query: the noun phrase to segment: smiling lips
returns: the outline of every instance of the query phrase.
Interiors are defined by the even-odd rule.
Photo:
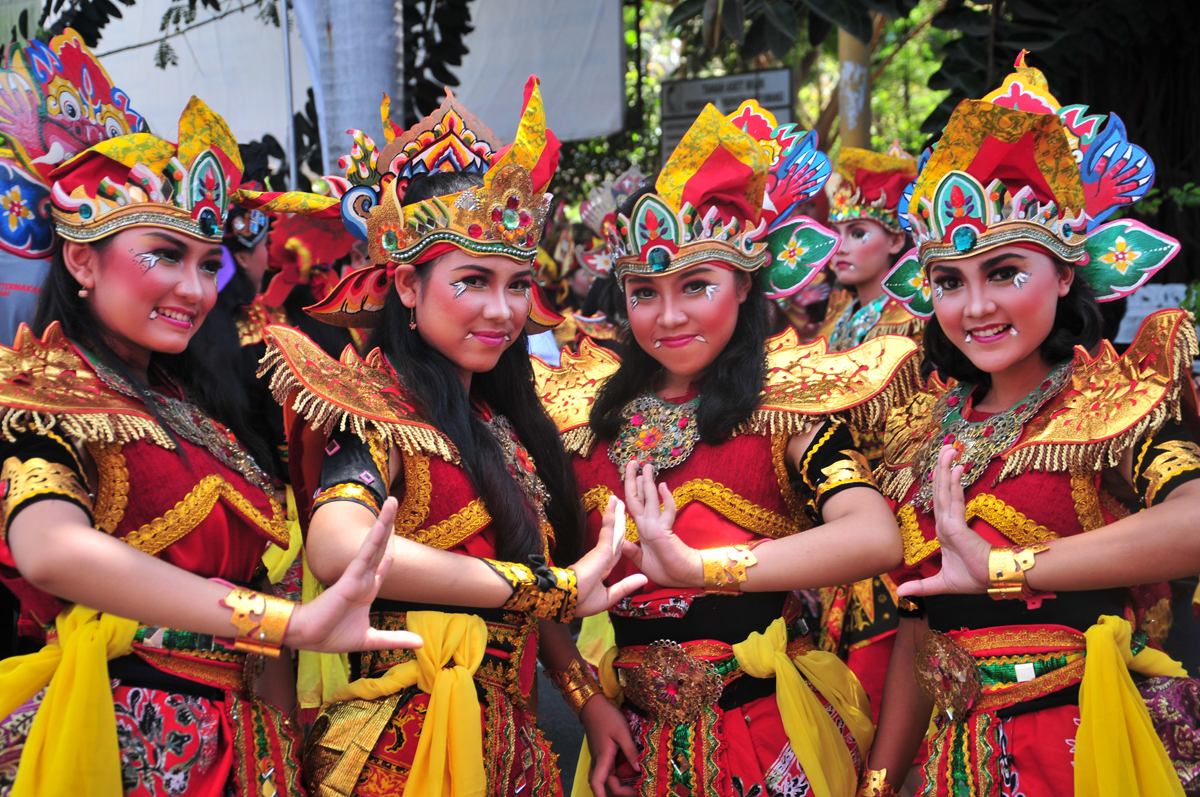
[[[990,326],[971,330],[967,330],[967,339],[972,342],[985,344],[997,342],[1003,339],[1007,334],[1011,328],[1011,324],[995,324]]]
[[[499,346],[509,339],[508,335],[502,331],[475,331],[467,334],[467,338],[473,338],[486,345],[493,346]]]
[[[177,308],[164,308],[160,307],[155,309],[155,313],[151,317],[152,320],[156,318],[177,328],[182,329],[192,329],[196,313]]]
[[[668,338],[660,338],[655,343],[656,348],[663,346],[674,349],[683,347],[694,341],[699,342],[707,343],[706,339],[701,335],[681,335]]]

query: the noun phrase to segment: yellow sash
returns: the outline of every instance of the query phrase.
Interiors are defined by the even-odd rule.
[[[415,651],[416,658],[393,667],[378,678],[357,680],[340,689],[333,697],[334,701],[370,700],[394,694],[415,684],[430,697],[416,752],[404,792],[407,797],[483,797],[486,792],[480,707],[473,678],[482,661],[487,641],[487,626],[477,615],[424,611],[407,612],[407,629],[423,638],[424,646]]]
[[[38,795],[79,795],[87,797],[121,797],[123,793],[115,717],[106,661],[129,653],[138,624],[134,621],[102,613],[79,604],[64,610],[56,619],[57,639],[36,653],[0,661],[0,718],[7,716],[49,684],[33,722],[19,764],[11,797],[34,797]]]
[[[1179,778],[1151,721],[1145,703],[1129,675],[1130,669],[1148,676],[1186,677],[1186,671],[1163,652],[1147,647],[1135,656],[1131,652],[1131,628],[1128,621],[1114,616],[1102,616],[1099,621],[1085,632],[1086,644],[1085,670],[1080,689],[1080,725],[1076,735],[1074,784],[1076,797],[1184,797]]]
[[[857,678],[834,654],[822,651],[810,651],[792,659],[788,659],[786,622],[779,617],[762,633],[752,633],[744,642],[733,645],[733,651],[740,666],[748,676],[759,678],[776,677],[776,697],[789,743],[813,788],[815,797],[853,797],[857,788],[857,777],[849,751],[833,719],[805,683],[804,678],[828,701],[850,729],[864,756],[869,752],[875,730],[870,714],[868,699]],[[619,650],[614,645],[604,656],[599,666],[601,684],[609,700],[617,704],[623,697],[613,664]],[[594,797],[587,780],[591,764],[590,754],[585,740],[576,772],[572,797]]]

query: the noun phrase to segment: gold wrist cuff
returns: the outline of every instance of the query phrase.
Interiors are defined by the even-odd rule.
[[[571,662],[566,671],[554,671],[546,670],[545,674],[577,716],[580,716],[584,706],[590,698],[598,694],[604,694],[600,685],[586,668],[576,659]]]
[[[897,792],[886,780],[887,770],[884,768],[879,770],[870,770],[863,774],[855,797],[897,797]]]
[[[996,546],[991,549],[988,563],[990,582],[988,594],[993,600],[1016,599],[1027,599],[1033,594],[1026,583],[1026,573],[1035,566],[1035,555],[1050,549],[1045,543],[1036,543],[1025,547]]]
[[[273,658],[278,658],[295,603],[240,587],[234,587],[230,593],[221,600],[221,605],[234,611],[229,622],[238,629],[233,646],[236,651],[261,654]]]
[[[746,569],[759,561],[747,545],[736,545],[720,548],[701,550],[704,573],[704,587],[707,594],[740,594],[742,583],[746,581]]]
[[[484,559],[487,564],[509,583],[514,592],[502,608],[507,610],[528,613],[536,617],[567,623],[574,617],[577,599],[577,578],[573,570],[557,568],[543,564],[540,557],[530,557],[535,560],[536,570],[521,564]]]

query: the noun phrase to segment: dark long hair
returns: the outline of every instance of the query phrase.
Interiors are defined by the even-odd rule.
[[[380,325],[370,334],[367,349],[381,348],[430,421],[456,445],[469,480],[486,505],[496,532],[498,558],[523,563],[529,555],[542,553],[542,537],[537,522],[516,482],[510,476],[498,441],[471,409],[472,401],[485,403],[493,412],[505,416],[537,465],[537,471],[549,494],[545,509],[556,536],[555,559],[560,565],[574,562],[582,553],[583,514],[573,469],[556,428],[545,413],[538,396],[524,332],[507,348],[491,371],[473,374],[469,396],[452,362],[409,326],[410,312],[393,289],[385,301]],[[483,184],[478,174],[436,173],[412,181],[405,197],[406,204],[461,191]],[[415,266],[420,279],[425,280],[435,260]]]
[[[714,444],[724,440],[758,408],[767,370],[764,346],[770,329],[766,296],[757,274],[750,274],[751,284],[745,301],[739,306],[737,322],[732,337],[699,381],[701,399],[696,415],[698,432],[705,443]],[[629,335],[629,353],[616,372],[599,390],[590,417],[591,428],[601,439],[611,439],[617,435],[624,420],[619,411],[649,387],[661,371],[661,365]],[[654,188],[648,184],[623,202],[618,211],[628,217],[638,199]]]
[[[182,353],[174,354],[153,352],[150,359],[150,376],[160,374],[180,388],[187,399],[230,430],[263,470],[270,474],[273,470],[269,445],[247,420],[248,401],[244,390],[234,388],[240,376],[230,371],[237,359],[222,364],[211,356],[200,356],[199,348],[207,344],[193,339]],[[39,298],[33,326],[39,337],[54,320],[59,322],[65,335],[100,358],[136,390],[144,394],[151,389],[106,342],[104,330],[88,304],[78,293],[80,285],[67,269],[61,248],[54,256]],[[209,341],[231,335],[236,347],[236,332],[233,328],[231,316],[226,319],[219,314],[215,317],[207,318],[197,335],[212,323]],[[100,253],[112,243],[113,236],[87,244]],[[170,434],[170,430],[159,415],[154,402],[146,401],[147,408]]]
[[[1077,273],[1066,295],[1058,298],[1054,324],[1050,333],[1040,346],[1041,357],[1048,363],[1053,364],[1072,358],[1076,344],[1090,351],[1098,345],[1103,336],[1104,322],[1093,289],[1081,275]],[[928,321],[924,334],[924,346],[926,357],[937,369],[942,379],[953,378],[960,381],[991,386],[991,375],[975,366],[971,361],[946,335],[935,316]],[[1068,264],[1056,262],[1058,269],[1073,268]]]

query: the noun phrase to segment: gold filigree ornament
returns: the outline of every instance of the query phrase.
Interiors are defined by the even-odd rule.
[[[679,404],[674,404],[647,393],[628,403],[621,412],[625,420],[609,448],[609,457],[623,478],[626,466],[631,461],[635,462],[639,471],[646,465],[650,465],[656,475],[662,471],[679,465],[689,457],[700,438],[696,423],[698,399]]]
[[[931,630],[926,632],[914,661],[914,675],[918,685],[924,695],[931,700],[952,720],[966,716],[982,695],[982,688],[977,665],[973,656],[942,633]]]
[[[295,608],[294,603],[239,587],[233,587],[230,593],[220,601],[221,605],[232,610],[230,622],[238,631],[233,647],[237,651],[260,654],[274,658],[278,657],[291,615]]]
[[[650,645],[638,666],[633,668],[618,668],[618,678],[623,688],[625,697],[636,706],[668,726],[692,724],[705,709],[715,705],[723,691],[723,682],[715,667],[708,662],[690,655],[678,644],[672,641],[660,640]]]

